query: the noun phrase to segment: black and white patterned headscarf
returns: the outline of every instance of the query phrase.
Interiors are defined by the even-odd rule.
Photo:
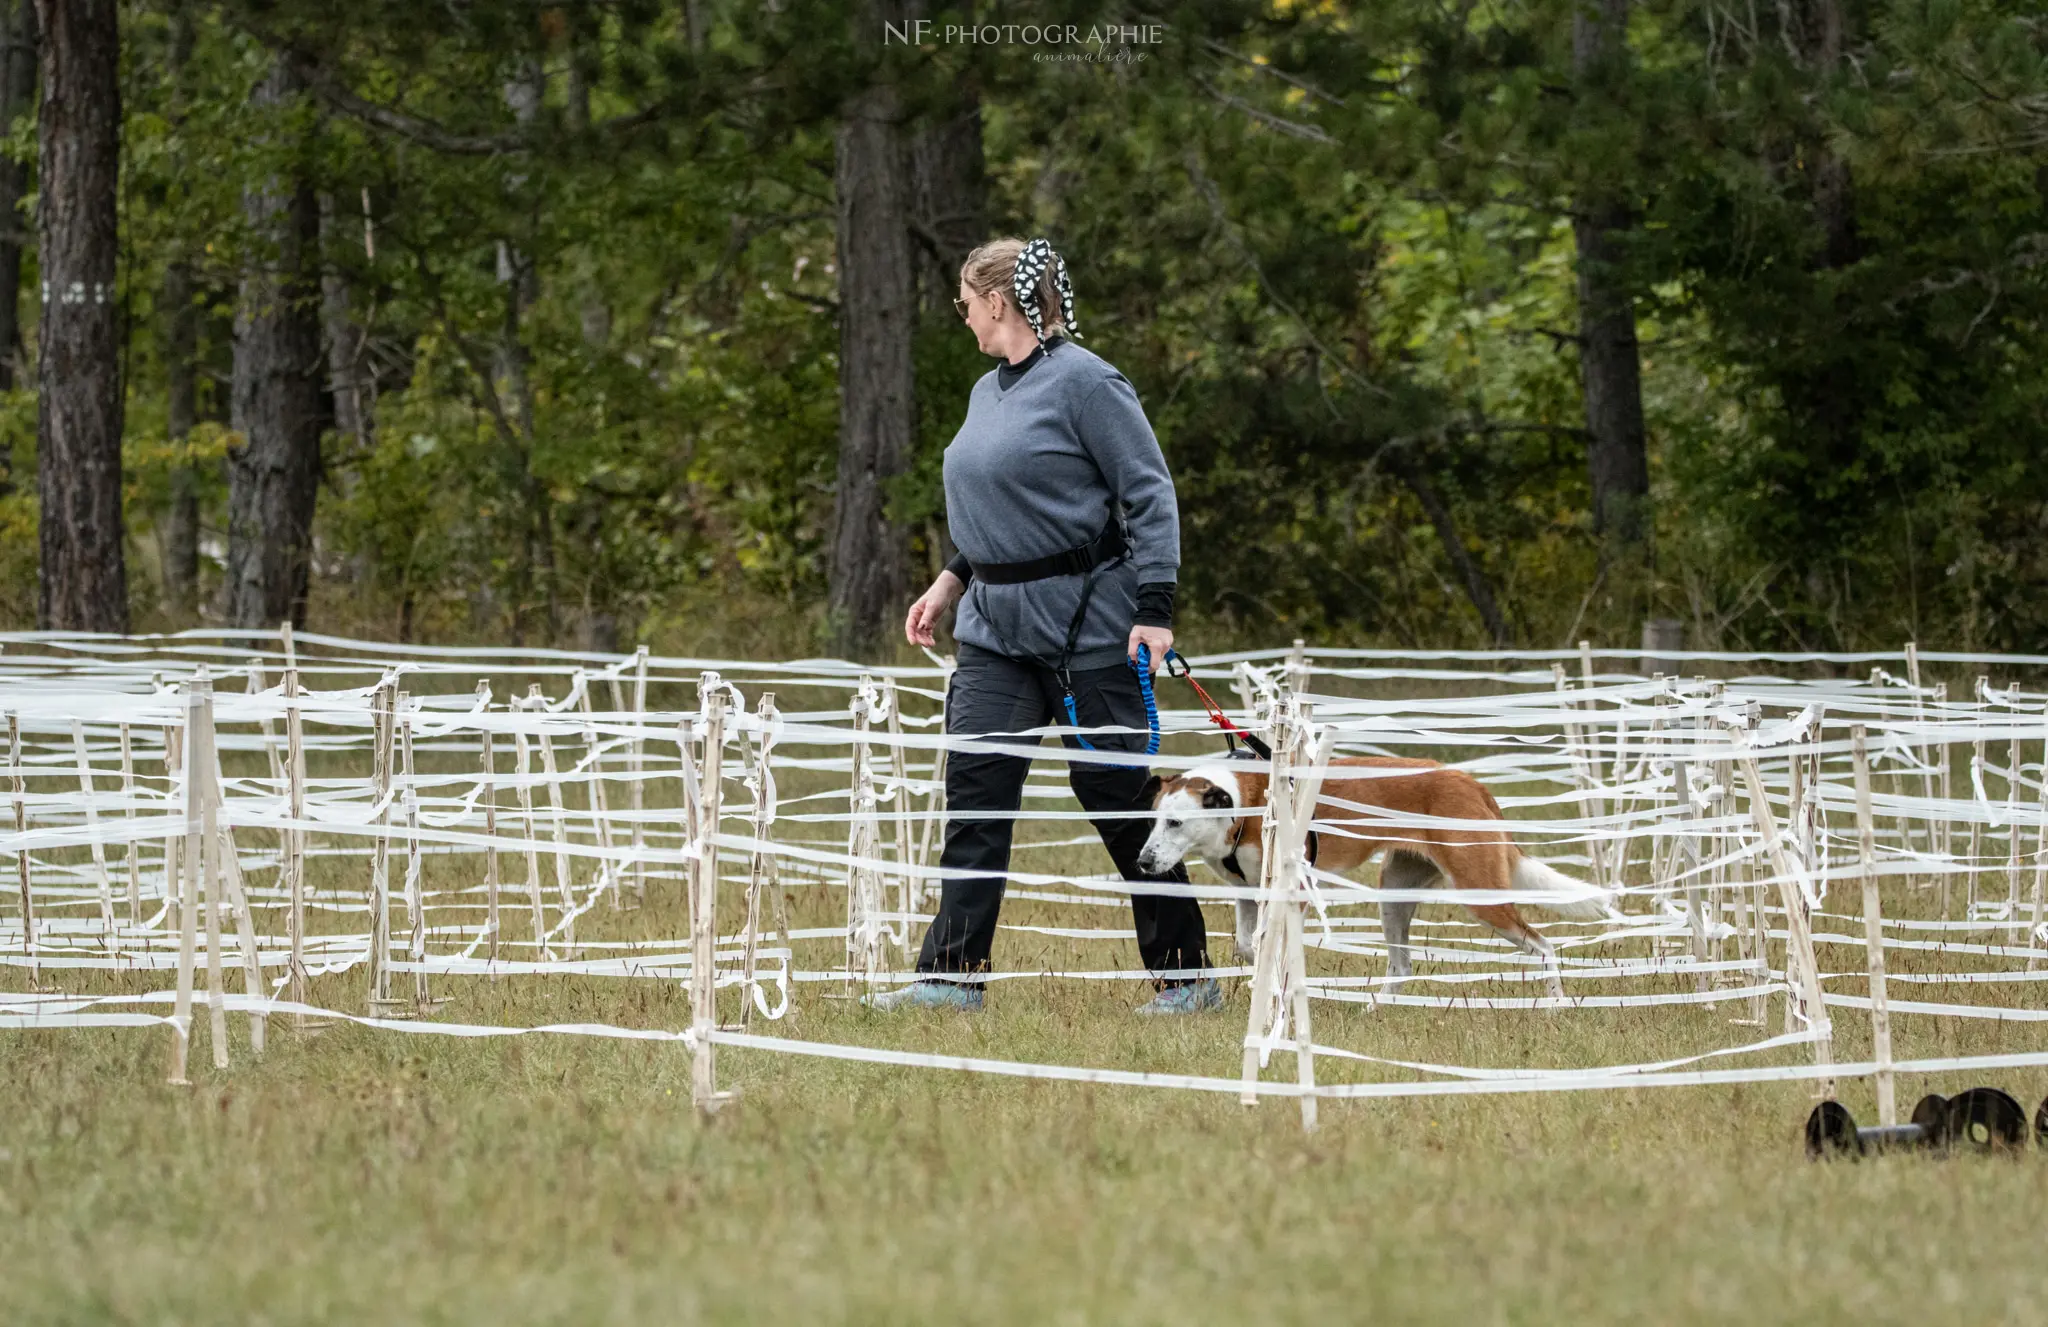
[[[1066,335],[1071,339],[1079,339],[1080,335],[1075,319],[1073,295],[1065,260],[1057,255],[1046,238],[1030,239],[1018,256],[1013,281],[1013,292],[1020,310],[1024,313],[1040,343],[1045,342],[1044,321],[1039,304],[1039,279],[1049,264],[1055,263],[1054,279],[1061,306],[1061,313]]]

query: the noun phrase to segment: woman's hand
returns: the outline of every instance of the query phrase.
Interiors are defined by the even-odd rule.
[[[930,646],[935,644],[934,627],[946,611],[953,607],[964,594],[966,586],[951,570],[942,572],[922,596],[910,606],[905,623],[906,640],[915,645]]]
[[[1155,626],[1137,625],[1132,629],[1127,646],[1127,656],[1134,668],[1138,661],[1137,652],[1141,644],[1148,646],[1150,671],[1155,674],[1163,667],[1167,652],[1171,649],[1175,634],[1168,628]]]

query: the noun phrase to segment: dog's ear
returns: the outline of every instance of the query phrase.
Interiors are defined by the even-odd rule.
[[[1136,800],[1136,805],[1150,808],[1155,806],[1162,786],[1162,778],[1155,774],[1149,777],[1138,793]]]
[[[1228,809],[1234,805],[1234,795],[1227,789],[1213,785],[1203,791],[1202,804],[1205,809]]]

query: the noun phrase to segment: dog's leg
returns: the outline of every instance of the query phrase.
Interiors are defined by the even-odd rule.
[[[1382,904],[1382,929],[1388,953],[1387,981],[1383,988],[1387,995],[1399,994],[1405,980],[1412,974],[1409,929],[1418,904],[1411,900],[1384,900]],[[1380,888],[1385,889],[1418,889],[1432,887],[1438,880],[1438,872],[1434,864],[1419,855],[1396,851],[1389,853],[1380,875]]]
[[[1236,955],[1242,962],[1250,962],[1254,960],[1256,935],[1260,908],[1255,900],[1241,899],[1235,902],[1235,930],[1234,947]]]
[[[1554,947],[1543,934],[1525,922],[1511,904],[1487,907],[1472,907],[1471,911],[1478,920],[1499,935],[1511,941],[1525,952],[1544,959],[1547,992],[1551,997],[1562,999],[1564,995],[1561,979],[1561,967]]]

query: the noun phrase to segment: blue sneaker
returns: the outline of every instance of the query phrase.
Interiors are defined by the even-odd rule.
[[[1206,978],[1163,988],[1152,1000],[1134,1010],[1137,1014],[1145,1016],[1190,1014],[1218,1009],[1223,1002],[1220,986],[1215,978]]]
[[[936,980],[920,980],[891,991],[862,996],[860,1003],[866,1007],[888,1012],[906,1007],[933,1008],[950,1008],[976,1012],[983,1008],[984,990],[981,984],[968,984]]]

